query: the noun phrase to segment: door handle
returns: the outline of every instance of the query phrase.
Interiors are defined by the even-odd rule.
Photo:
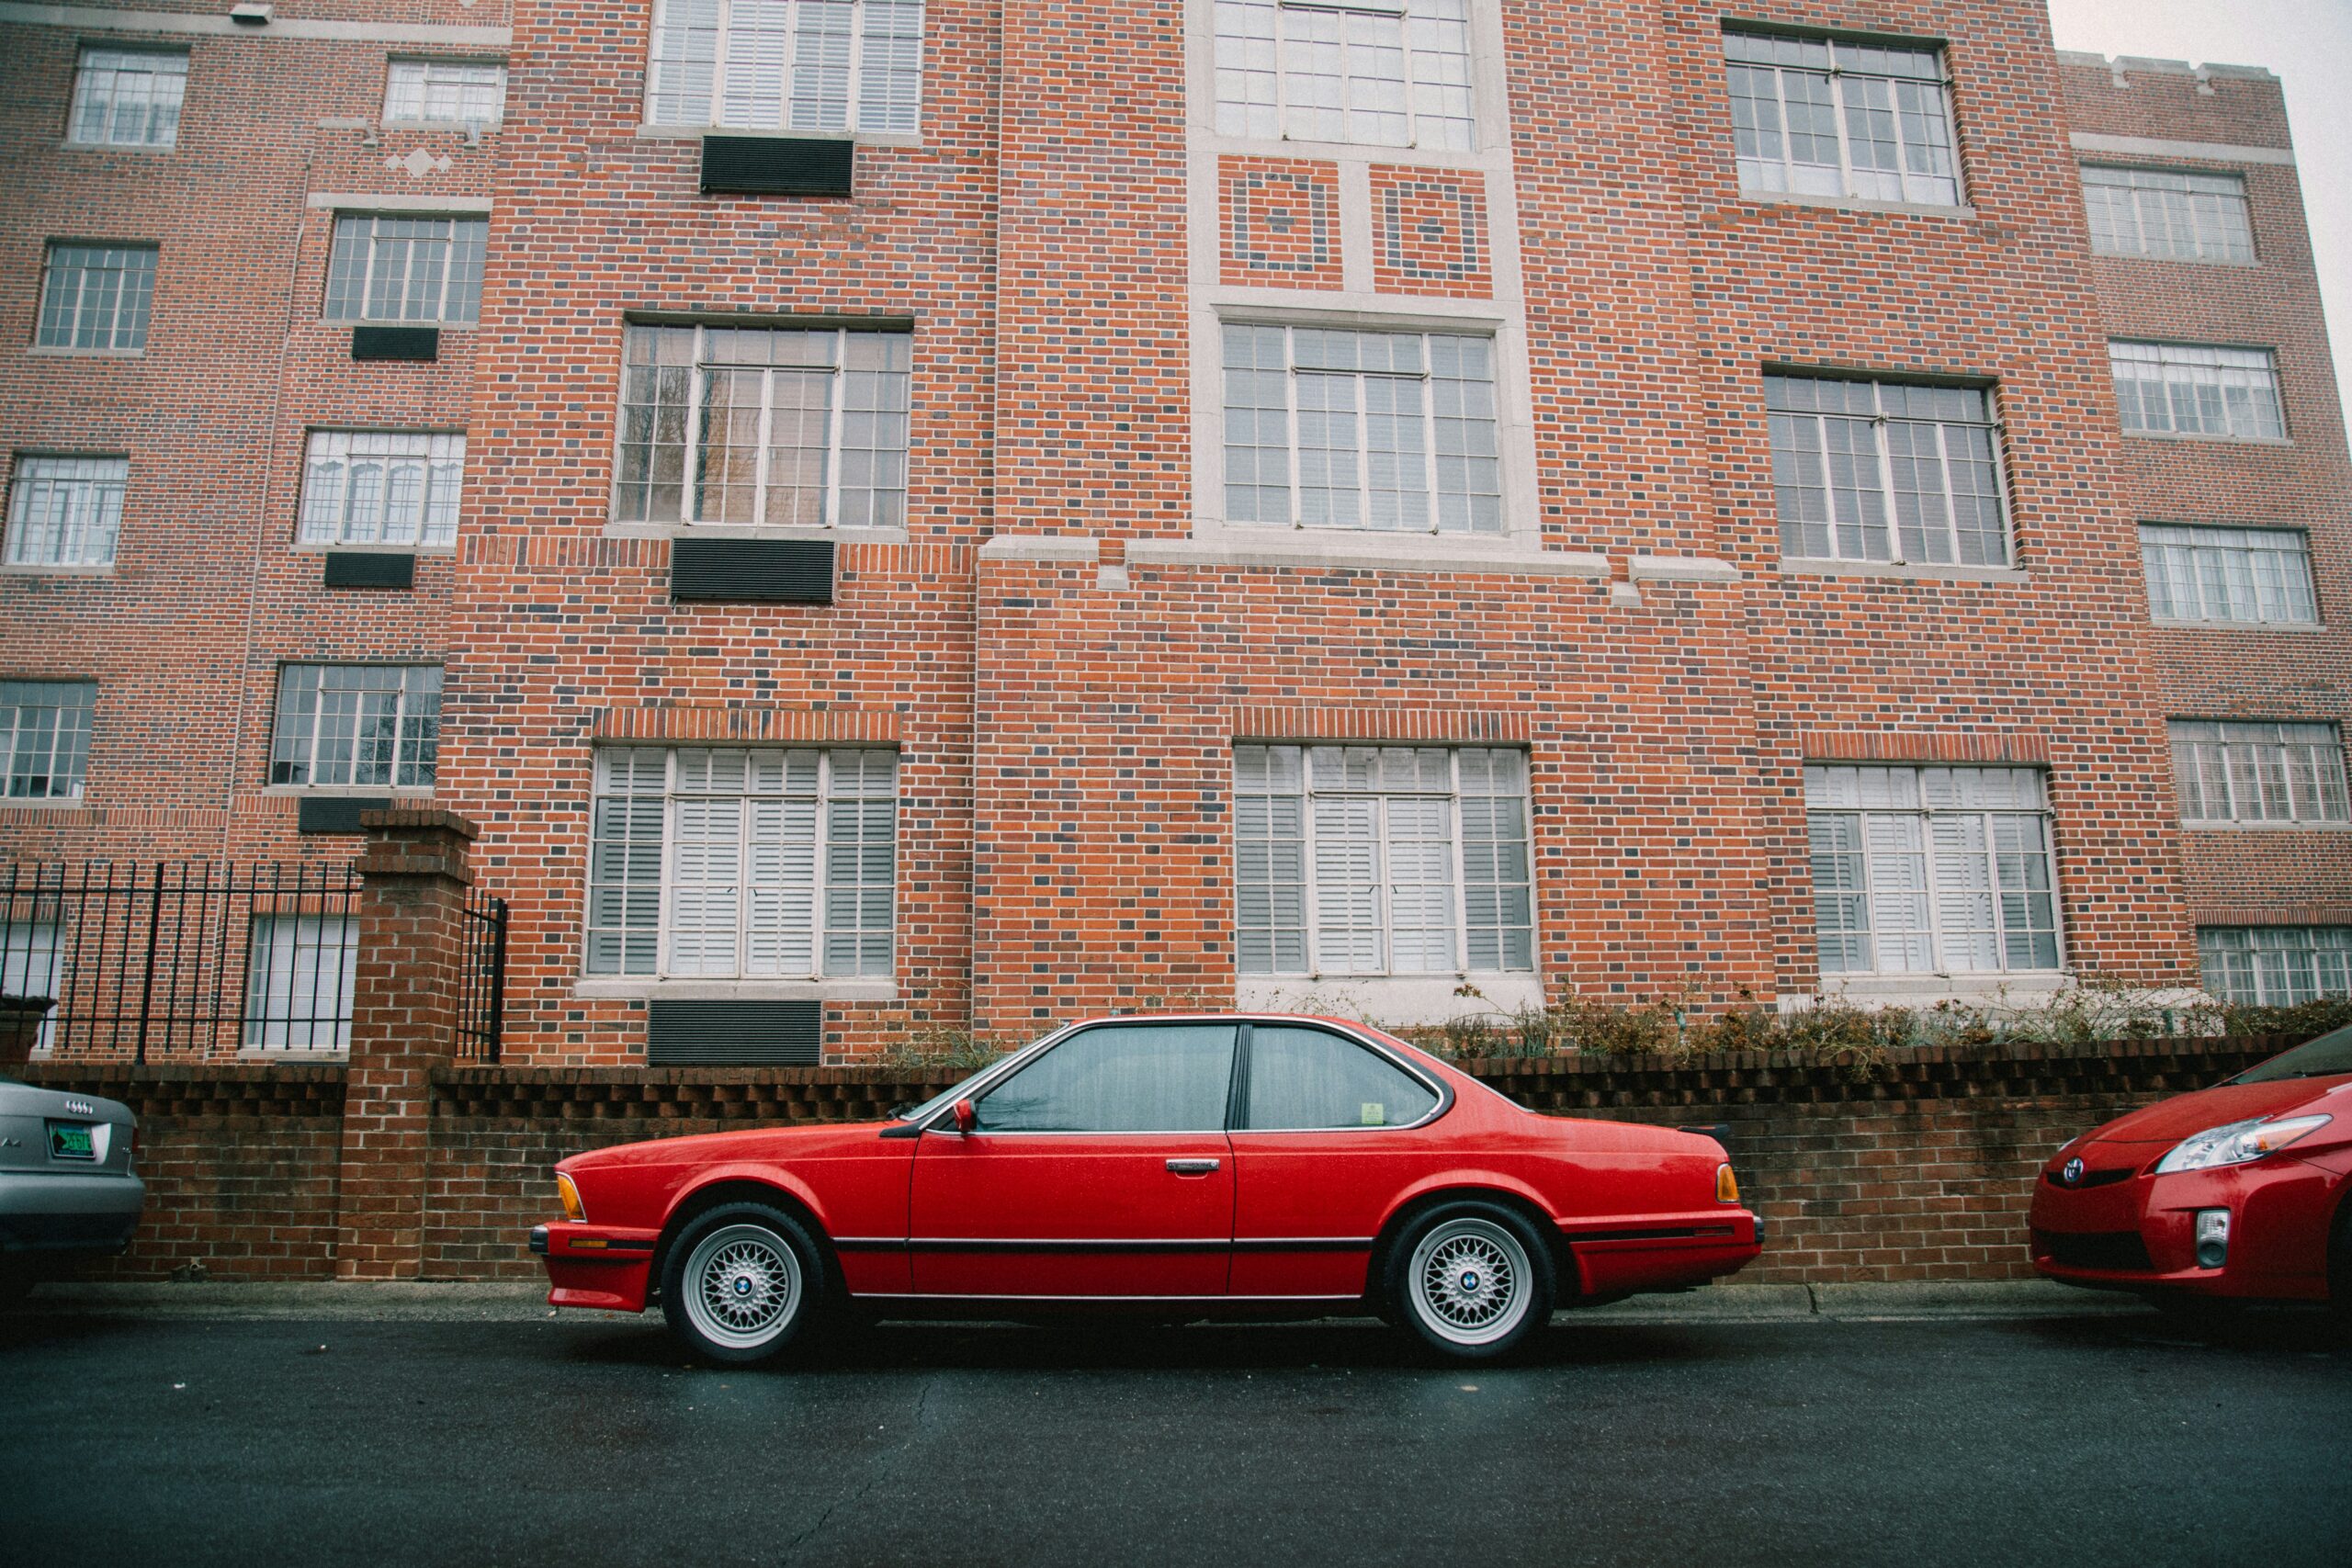
[[[1216,1171],[1222,1163],[1216,1158],[1198,1157],[1194,1158],[1170,1158],[1166,1161],[1166,1168],[1170,1172],[1182,1176],[1206,1175]]]

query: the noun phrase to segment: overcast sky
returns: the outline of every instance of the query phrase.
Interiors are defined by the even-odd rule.
[[[2056,44],[2062,50],[2267,67],[2283,82],[2340,386],[2352,388],[2352,0],[2049,0]]]

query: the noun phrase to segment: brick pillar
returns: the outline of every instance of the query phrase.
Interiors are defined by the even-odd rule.
[[[398,808],[361,813],[370,840],[360,857],[359,935],[340,1168],[336,1277],[348,1280],[415,1279],[423,1272],[423,1235],[428,1156],[428,1072],[451,1055],[464,953],[464,904],[471,877],[467,853],[476,828],[454,813],[434,808]]]

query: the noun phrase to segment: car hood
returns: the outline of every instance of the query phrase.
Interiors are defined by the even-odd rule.
[[[2179,1096],[2130,1113],[2098,1128],[2092,1135],[2095,1142],[2173,1144],[2218,1125],[2259,1118],[2283,1116],[2328,1095],[2332,1089],[2352,1086],[2352,1078],[2340,1075],[2322,1078],[2287,1079],[2268,1083],[2228,1084]]]
[[[557,1168],[571,1173],[633,1166],[667,1166],[683,1162],[718,1163],[734,1157],[768,1160],[816,1156],[873,1145],[882,1129],[900,1123],[886,1121],[763,1125],[719,1133],[673,1136],[621,1145],[575,1155],[559,1162]]]

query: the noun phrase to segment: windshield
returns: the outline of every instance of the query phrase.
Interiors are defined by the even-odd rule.
[[[940,1111],[968,1093],[970,1087],[983,1077],[993,1074],[1007,1062],[1032,1054],[1065,1032],[1057,1030],[1046,1037],[983,1066],[941,1093],[910,1109],[893,1113],[893,1119],[903,1122],[919,1122]]]
[[[2236,1084],[2249,1084],[2337,1074],[2352,1074],[2352,1026],[2322,1036],[2261,1064],[2228,1081]]]

